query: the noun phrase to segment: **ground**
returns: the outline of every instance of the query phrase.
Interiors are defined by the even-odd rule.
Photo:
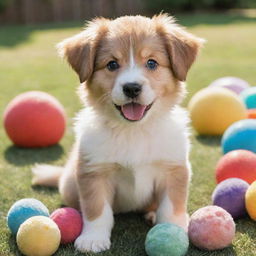
[[[68,124],[65,136],[57,146],[41,149],[23,149],[13,146],[7,137],[1,124],[0,133],[1,140],[0,151],[0,256],[20,255],[15,244],[15,238],[11,236],[6,224],[6,216],[9,208],[18,199],[32,197],[39,199],[52,211],[62,205],[57,190],[38,187],[31,187],[31,177],[30,168],[36,163],[64,164],[65,160],[73,142],[72,119],[81,106],[75,92],[78,80],[74,72],[57,57],[54,45],[63,39],[81,30],[82,23],[68,23],[66,24],[30,26],[8,26],[0,27],[0,110],[3,111],[6,105],[13,97],[22,92],[30,90],[40,90],[45,91],[57,97],[65,107],[68,118]],[[192,95],[198,90],[206,86],[216,78],[229,75],[237,76],[246,80],[251,84],[255,83],[256,35],[256,19],[244,16],[225,14],[196,14],[192,15],[178,15],[179,22],[188,27],[189,31],[208,40],[197,62],[191,70],[187,81],[189,93],[184,103],[184,107]],[[214,167],[221,154],[220,137],[206,137],[198,136],[193,130],[191,160],[194,172],[190,188],[189,209],[190,214],[199,208],[211,204],[211,194],[215,186],[214,173]],[[140,215],[133,213],[115,216],[116,224],[113,232],[111,250],[101,254],[105,256],[133,256],[146,255],[144,249],[144,240],[149,227]],[[216,255],[229,256],[234,255],[245,256],[256,255],[256,224],[247,217],[236,222],[237,226],[236,236],[232,246],[224,250],[209,252],[199,250],[192,246],[190,247],[187,255]],[[74,250],[72,245],[61,246],[56,255],[82,255]]]

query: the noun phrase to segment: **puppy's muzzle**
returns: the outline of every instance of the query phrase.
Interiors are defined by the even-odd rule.
[[[133,99],[137,97],[138,97],[142,90],[142,86],[140,84],[136,83],[127,83],[123,85],[123,93],[129,98]]]

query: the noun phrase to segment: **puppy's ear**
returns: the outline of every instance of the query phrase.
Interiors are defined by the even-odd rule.
[[[97,18],[88,24],[84,31],[72,37],[66,39],[58,44],[57,47],[60,56],[66,59],[71,66],[77,73],[79,76],[81,83],[89,79],[93,72],[96,53],[99,46],[101,40],[107,32],[108,28],[108,24],[109,20],[102,18]]]
[[[181,81],[185,81],[186,79],[187,73],[191,66],[195,60],[197,55],[205,40],[197,37],[187,32],[181,27],[176,24],[174,18],[165,14],[161,14],[153,17],[153,20],[156,24],[156,29],[159,35],[163,38],[170,60],[172,70],[176,78]]]

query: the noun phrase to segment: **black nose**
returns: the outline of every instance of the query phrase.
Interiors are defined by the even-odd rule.
[[[138,96],[141,93],[142,87],[140,84],[136,83],[127,83],[123,85],[123,91],[126,96],[130,98],[134,98]]]

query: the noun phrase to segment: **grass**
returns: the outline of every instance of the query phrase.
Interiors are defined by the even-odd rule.
[[[13,146],[7,137],[2,126],[0,128],[1,145],[0,143],[0,256],[20,255],[15,242],[15,238],[11,236],[6,226],[6,215],[10,206],[18,199],[28,197],[35,197],[47,205],[50,211],[60,207],[61,203],[57,189],[37,188],[31,187],[31,176],[30,169],[34,163],[43,162],[54,164],[64,164],[65,160],[73,142],[72,118],[81,106],[75,93],[75,89],[78,82],[76,75],[57,57],[54,47],[56,43],[80,30],[82,23],[65,23],[67,24],[28,26],[10,26],[0,27],[0,111],[3,111],[6,105],[13,97],[22,92],[30,90],[43,90],[57,97],[65,106],[68,118],[68,125],[65,136],[58,145],[52,147],[40,149],[23,149]],[[186,105],[190,97],[198,90],[206,86],[215,79],[222,76],[232,75],[240,77],[252,84],[255,84],[256,33],[254,33],[256,25],[256,19],[243,16],[223,14],[178,15],[179,22],[188,27],[189,31],[208,40],[197,62],[191,70],[188,79],[188,86],[189,94],[184,104]],[[220,138],[216,137],[202,137],[193,133],[191,159],[194,173],[190,189],[189,212],[192,213],[197,209],[211,203],[210,197],[215,186],[214,175],[214,166],[221,155]],[[145,235],[150,228],[139,214],[131,213],[115,216],[116,222],[113,233],[111,250],[100,254],[106,256],[134,256],[145,255],[144,246]],[[229,256],[234,255],[245,256],[256,255],[256,224],[248,218],[236,221],[237,227],[236,237],[232,246],[224,250],[209,252],[199,250],[191,246],[187,255],[218,255]],[[73,255],[82,255],[74,250],[72,245],[61,246],[56,255],[62,256]],[[85,255],[94,255],[89,253]]]

